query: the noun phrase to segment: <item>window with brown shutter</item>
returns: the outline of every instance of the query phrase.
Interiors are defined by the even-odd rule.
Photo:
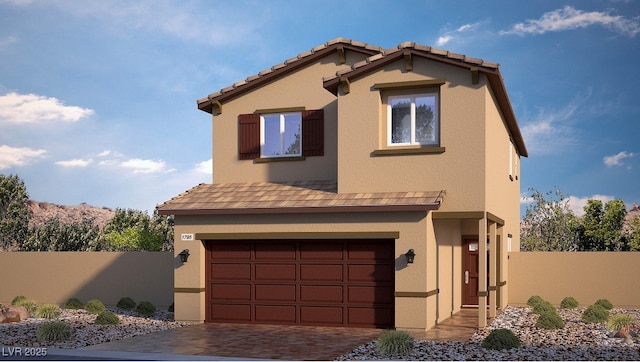
[[[306,110],[301,112],[302,118],[302,156],[324,156],[324,113],[321,108],[320,110]],[[238,116],[238,134],[239,156],[239,160],[249,160],[261,158],[260,124],[261,124],[259,112],[258,113],[242,114]]]

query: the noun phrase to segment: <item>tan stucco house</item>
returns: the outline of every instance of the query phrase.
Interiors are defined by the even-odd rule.
[[[197,101],[198,108],[213,115],[213,183],[199,185],[158,206],[159,214],[175,215],[175,320],[214,322],[287,324],[390,328],[426,330],[467,306],[479,307],[479,326],[506,303],[509,285],[507,278],[507,252],[519,250],[520,159],[527,151],[497,64],[408,42],[388,50],[339,37]],[[182,264],[177,254],[188,248],[190,257]]]

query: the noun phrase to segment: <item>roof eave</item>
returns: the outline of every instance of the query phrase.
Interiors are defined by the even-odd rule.
[[[413,205],[348,205],[324,207],[289,207],[267,208],[239,208],[217,209],[180,209],[176,208],[172,209],[156,209],[160,215],[182,215],[186,216],[207,215],[240,215],[273,214],[294,214],[303,213],[307,214],[314,213],[336,213],[375,212],[390,212],[423,211],[438,210],[440,206],[440,202],[434,202],[432,203]]]

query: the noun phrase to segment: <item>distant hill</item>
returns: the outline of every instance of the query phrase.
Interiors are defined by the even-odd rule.
[[[115,215],[115,211],[109,208],[92,206],[85,203],[75,206],[56,205],[52,203],[29,200],[28,205],[30,216],[29,227],[43,225],[49,219],[57,217],[61,223],[68,224],[76,222],[79,223],[85,218],[95,218],[93,222],[102,229]]]

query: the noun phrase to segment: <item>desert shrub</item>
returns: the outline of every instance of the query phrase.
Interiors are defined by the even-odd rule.
[[[64,304],[64,308],[67,309],[83,309],[84,305],[79,299],[75,298],[71,298]]]
[[[560,329],[564,327],[564,322],[560,316],[555,312],[547,312],[540,314],[535,325],[536,328],[549,329]]]
[[[609,317],[609,312],[599,304],[595,304],[586,308],[586,309],[582,314],[581,319],[586,322],[591,323],[598,323],[607,321]]]
[[[100,301],[96,299],[95,299],[88,301],[84,309],[88,312],[94,314],[98,314],[104,311],[106,309],[105,308],[104,304]]]
[[[598,299],[594,304],[602,306],[605,310],[609,310],[613,309],[613,305],[612,304],[609,300],[605,299]]]
[[[20,299],[14,304],[12,305],[18,306],[22,306],[26,308],[30,315],[34,315],[36,313],[38,306],[36,302],[34,300],[25,298],[26,299]]]
[[[105,325],[115,325],[119,324],[119,317],[112,312],[108,311],[103,311],[96,317],[95,322],[96,324]]]
[[[172,303],[168,308],[168,312],[174,313],[174,302],[172,302]]]
[[[571,297],[566,297],[561,301],[560,306],[560,308],[567,309],[574,309],[578,307],[579,305],[578,301],[575,298]]]
[[[72,330],[71,326],[63,322],[56,321],[54,322],[48,322],[41,325],[40,326],[37,331],[37,336],[38,340],[43,341],[65,341],[71,339]]]
[[[21,295],[14,297],[11,303],[11,305],[16,306],[18,306],[21,301],[27,300],[28,299],[24,296]]]
[[[135,311],[140,315],[146,317],[150,317],[154,315],[156,311],[156,307],[151,303],[147,301],[142,301],[144,302],[141,302],[136,306]]]
[[[534,305],[532,311],[535,314],[553,313],[557,313],[556,308],[550,303],[546,301],[541,301]]]
[[[482,342],[482,347],[487,349],[500,350],[516,348],[520,347],[521,343],[519,339],[511,330],[507,329],[493,329],[490,333]]]
[[[408,332],[402,331],[387,331],[378,338],[376,346],[376,351],[385,357],[406,355],[413,350],[414,338]]]
[[[527,304],[528,306],[532,307],[541,302],[545,300],[541,297],[537,295],[533,295],[535,296],[532,296],[528,299]]]
[[[35,314],[36,317],[39,318],[54,319],[60,316],[61,312],[60,308],[56,305],[52,304],[45,304],[37,307]]]
[[[636,317],[628,314],[617,314],[610,317],[607,324],[608,329],[613,331],[617,331],[634,326],[637,322]]]
[[[131,298],[127,297],[123,297],[119,301],[118,300],[117,307],[124,310],[131,310],[135,308],[136,307],[136,303]]]

